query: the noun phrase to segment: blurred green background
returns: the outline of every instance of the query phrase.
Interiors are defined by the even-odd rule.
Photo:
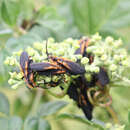
[[[115,39],[122,38],[124,43],[124,47],[130,52],[130,48],[129,44],[130,40],[130,0],[52,0],[0,0],[0,90],[1,94],[0,99],[0,116],[1,114],[0,123],[0,130],[5,130],[7,129],[5,125],[3,127],[3,124],[9,123],[10,130],[51,130],[73,130],[71,129],[80,130],[78,129],[86,130],[99,129],[90,126],[85,123],[79,121],[77,122],[71,119],[61,120],[56,119],[57,114],[55,114],[56,112],[61,113],[67,113],[79,115],[84,115],[77,107],[72,100],[70,100],[67,96],[59,101],[59,100],[49,95],[43,90],[39,89],[30,91],[25,87],[14,90],[8,85],[8,80],[9,76],[8,72],[12,69],[5,66],[3,62],[7,56],[10,56],[12,52],[16,51],[22,48],[23,49],[37,41],[41,42],[49,37],[53,37],[57,41],[61,41],[65,39],[70,37],[75,38],[80,38],[85,35],[89,36],[97,32],[104,38],[107,36],[111,36],[115,38]],[[128,87],[112,88],[111,93],[113,100],[112,106],[118,117],[121,125],[127,123],[128,110],[130,107],[130,93],[129,95],[130,89],[128,85]],[[109,122],[113,123],[111,117],[105,109],[97,107],[94,111],[94,118],[99,120],[102,125]],[[50,101],[57,101],[58,104],[61,104],[58,109],[44,117],[42,114],[37,117],[36,114],[42,108],[41,113],[46,113],[48,106],[45,110],[41,105],[45,106],[44,104]],[[53,91],[60,91],[59,89]],[[67,105],[66,102],[70,103]],[[60,112],[58,111],[63,108]],[[130,70],[128,70],[128,75]],[[53,103],[51,107],[54,105]],[[8,117],[8,121],[6,120]],[[62,107],[66,106],[65,108]]]

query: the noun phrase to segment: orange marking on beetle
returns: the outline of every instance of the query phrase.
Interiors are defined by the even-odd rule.
[[[32,72],[29,78],[33,85],[34,86],[36,86],[36,83],[34,81],[34,77]]]
[[[64,70],[60,70],[54,73],[55,74],[65,74],[67,72]]]
[[[28,70],[27,72],[28,68],[28,62],[25,62],[25,75],[27,78],[28,72]]]
[[[26,83],[26,84],[29,88],[33,88],[33,86],[29,84],[27,80],[26,79],[25,77],[24,80]]]
[[[46,70],[51,69],[58,69],[58,67],[51,66],[43,68]]]
[[[87,103],[84,96],[82,95],[81,94],[81,98],[84,104],[87,105]]]

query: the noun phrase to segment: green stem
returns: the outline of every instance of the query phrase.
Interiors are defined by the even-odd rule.
[[[36,112],[38,107],[40,103],[40,99],[41,99],[43,93],[43,89],[38,88],[36,93],[34,101],[32,106],[31,113],[31,114],[35,114],[35,112]]]
[[[112,117],[115,124],[119,124],[119,121],[117,116],[113,109],[109,106],[106,107],[106,108],[108,112],[109,112]]]

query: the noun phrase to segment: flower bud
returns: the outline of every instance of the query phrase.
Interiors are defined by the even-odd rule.
[[[109,44],[109,45],[113,45],[114,39],[112,37],[108,36],[105,40],[105,42]]]
[[[101,56],[101,60],[103,61],[107,60],[107,55],[105,54]]]
[[[129,61],[128,60],[124,60],[120,63],[122,63],[122,65],[128,67],[129,65]]]
[[[48,37],[48,42],[50,43],[54,43],[55,42],[54,38],[50,37],[49,39]]]
[[[93,39],[96,41],[100,41],[102,39],[100,35],[98,34],[100,33],[96,33],[96,34],[92,36],[92,40]]]
[[[81,59],[82,57],[82,55],[81,54],[77,54],[75,55],[77,59]]]
[[[116,71],[117,67],[115,64],[111,64],[113,65],[109,65],[111,66],[109,67],[110,71]]]
[[[42,50],[43,48],[43,44],[39,42],[35,42],[33,45],[34,48],[38,50]]]
[[[89,61],[90,60],[86,57],[83,57],[81,60],[81,64],[87,64]]]
[[[90,65],[86,65],[85,68],[86,72],[89,72],[90,70]]]
[[[90,67],[90,71],[93,72],[98,73],[100,71],[99,67],[92,65]]]
[[[10,85],[14,84],[18,81],[11,79],[9,79],[8,82]]]
[[[17,73],[15,72],[9,72],[9,73],[11,77],[11,79],[16,78],[17,77]]]
[[[110,129],[112,126],[112,124],[110,123],[106,123],[105,127],[108,129]]]
[[[51,78],[50,77],[46,77],[45,80],[45,82],[49,83],[51,80]]]
[[[114,42],[114,47],[117,48],[121,46],[123,44],[121,39],[118,40]]]
[[[75,56],[71,56],[71,60],[74,62],[78,61],[77,60],[77,58]]]
[[[103,54],[104,54],[104,49],[103,48],[99,48],[99,47],[94,51],[94,55],[95,54],[99,56]]]
[[[92,74],[86,73],[85,72],[85,76],[86,80],[90,82],[92,78],[91,75]]]
[[[120,61],[120,56],[118,55],[114,55],[114,59],[116,62]]]
[[[20,50],[16,52],[13,52],[13,55],[16,56],[20,56],[23,51],[24,50]]]
[[[86,50],[87,53],[93,52],[96,48],[93,46],[89,46],[91,47],[87,47]]]
[[[23,76],[24,76],[22,72],[21,72],[17,74],[17,79],[21,80]]]
[[[9,65],[10,61],[9,63],[9,59],[8,56],[4,62],[4,64]]]
[[[29,47],[25,50],[28,52],[29,56],[34,56],[36,52],[33,48]]]

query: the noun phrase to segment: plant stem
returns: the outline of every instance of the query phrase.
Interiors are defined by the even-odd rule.
[[[39,105],[41,97],[42,97],[43,91],[43,90],[39,88],[38,90],[37,88],[37,90],[34,101],[32,105],[32,107],[31,114],[35,114],[36,111]]]
[[[107,111],[109,112],[112,117],[115,124],[119,124],[119,121],[116,114],[113,109],[109,106],[106,106]]]

